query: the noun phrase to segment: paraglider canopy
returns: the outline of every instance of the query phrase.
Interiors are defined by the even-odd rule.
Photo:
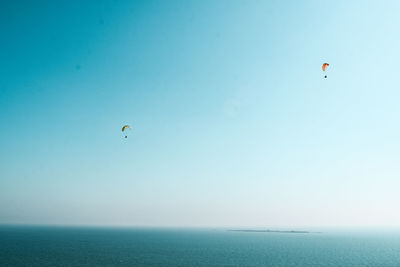
[[[122,128],[122,132],[124,133],[127,129],[132,130],[132,128],[128,125],[124,125]],[[127,136],[125,133],[125,138],[127,138]]]
[[[127,129],[131,129],[132,128],[128,125],[124,125],[122,128],[122,132],[123,132]]]

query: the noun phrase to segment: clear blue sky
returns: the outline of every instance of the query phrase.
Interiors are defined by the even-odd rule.
[[[168,226],[341,226],[400,225],[399,203],[400,173],[400,88],[397,65],[400,60],[400,1],[102,1],[8,1],[0,6],[0,223],[71,224]],[[132,134],[125,140],[120,130],[125,123],[133,126]],[[320,66],[325,62],[331,63],[325,80]]]

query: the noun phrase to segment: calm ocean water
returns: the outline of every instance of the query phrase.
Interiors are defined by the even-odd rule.
[[[281,233],[255,233],[233,232],[219,229],[213,230],[115,228],[84,228],[0,226],[0,266],[400,266],[400,232],[352,232],[328,231],[320,233],[301,234]]]

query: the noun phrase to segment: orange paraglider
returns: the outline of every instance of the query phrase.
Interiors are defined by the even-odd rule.
[[[125,138],[127,138],[127,133],[126,135],[125,130],[128,130],[126,129],[132,130],[132,128],[128,125],[124,125],[122,128],[122,132],[125,133]]]
[[[328,63],[324,63],[322,66],[322,69],[325,73],[326,68],[330,65]],[[325,75],[324,78],[327,78],[327,75]]]

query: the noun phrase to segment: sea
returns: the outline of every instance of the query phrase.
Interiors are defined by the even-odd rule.
[[[119,228],[85,227],[15,226],[0,226],[0,266],[141,266],[328,266],[400,266],[400,232],[387,230],[327,230],[307,233],[269,232],[242,232],[229,229],[150,228]]]

